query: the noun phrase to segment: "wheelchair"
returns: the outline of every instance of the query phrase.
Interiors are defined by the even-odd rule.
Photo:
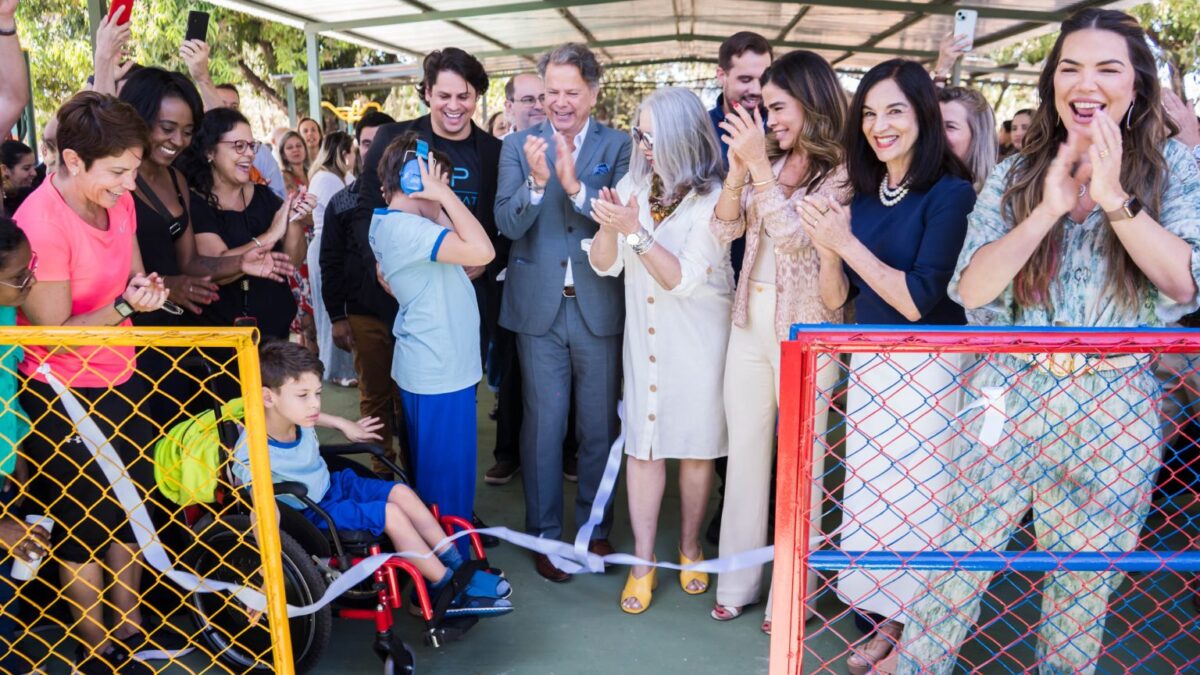
[[[454,594],[465,587],[475,570],[499,571],[489,567],[480,536],[469,534],[473,559],[465,563],[437,598],[431,598],[425,579],[414,565],[404,558],[390,558],[367,580],[349,590],[334,603],[305,616],[290,617],[289,625],[296,672],[307,672],[318,663],[329,643],[333,619],[372,621],[375,626],[373,650],[382,661],[384,675],[416,673],[415,653],[396,631],[394,612],[402,607],[405,576],[413,582],[414,608],[423,622],[422,636],[426,645],[436,648],[462,637],[478,620],[478,616],[449,617],[445,615]],[[328,525],[320,529],[292,507],[277,501],[285,594],[288,605],[301,606],[314,604],[343,572],[366,557],[393,550],[387,535],[376,536],[368,531],[336,530],[329,515],[310,499],[303,484],[285,482],[274,485],[276,495],[292,495],[316,512]],[[213,509],[194,508],[187,520],[198,545],[190,547],[183,560],[186,568],[205,578],[262,589],[261,560],[252,532],[248,486],[240,486],[241,498],[234,501],[220,491]],[[273,670],[273,664],[259,657],[270,652],[272,641],[264,618],[256,619],[224,593],[194,593],[190,598],[188,610],[205,647],[228,667],[239,672]],[[369,454],[379,458],[403,483],[404,472],[377,447],[365,443],[320,447],[331,474],[347,468],[371,478],[372,472],[346,455]],[[447,534],[472,528],[468,519],[439,515],[435,506],[433,511]],[[237,431],[221,430],[222,447],[230,449],[222,471],[230,486],[235,485],[228,470]],[[232,441],[226,444],[225,436],[232,433]]]

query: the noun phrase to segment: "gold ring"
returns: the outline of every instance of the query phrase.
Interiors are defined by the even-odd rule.
[[[1108,149],[1104,149],[1099,151],[1099,156],[1102,160],[1103,159],[1108,157],[1110,153]]]

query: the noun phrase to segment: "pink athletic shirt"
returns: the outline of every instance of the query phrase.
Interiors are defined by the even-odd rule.
[[[108,210],[109,228],[105,232],[88,224],[69,207],[53,183],[53,174],[28,196],[14,215],[14,219],[26,234],[39,259],[38,282],[70,282],[71,316],[85,314],[111,304],[124,292],[131,274],[132,254],[136,228],[134,200],[130,193],[123,194],[114,207]],[[45,382],[44,377],[35,371],[43,362],[47,362],[55,376],[69,386],[106,388],[124,383],[133,374],[135,363],[135,348],[113,346],[53,348],[53,354],[45,347],[31,345],[25,348],[25,357],[19,368],[24,375]],[[31,325],[22,311],[18,316],[18,326]],[[120,326],[129,326],[133,323],[127,319]]]

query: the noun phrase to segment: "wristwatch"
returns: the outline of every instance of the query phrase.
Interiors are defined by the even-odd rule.
[[[545,185],[537,185],[531,173],[528,177],[527,175],[526,185],[531,192],[543,193],[545,189]]]
[[[1118,209],[1111,211],[1105,211],[1105,213],[1111,223],[1132,219],[1136,217],[1142,210],[1142,206],[1136,196],[1130,196]]]
[[[123,319],[130,317],[138,311],[122,296],[114,301],[114,308]]]
[[[640,227],[638,231],[626,236],[626,241],[637,255],[643,255],[651,248],[654,242],[653,236],[648,231]]]

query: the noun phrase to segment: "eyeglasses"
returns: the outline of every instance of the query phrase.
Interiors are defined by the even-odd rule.
[[[257,141],[234,140],[236,141],[218,141],[219,144],[230,144],[236,154],[255,154],[261,144]]]
[[[654,142],[653,135],[642,131],[636,125],[632,129],[633,136],[638,143],[645,143],[649,150],[653,150]]]
[[[13,283],[6,281],[0,280],[0,285],[6,286],[12,288],[22,291],[26,290],[35,279],[38,265],[38,258],[36,252],[32,252],[29,265],[21,274],[19,283]]]
[[[531,106],[537,103],[544,103],[545,99],[545,95],[543,94],[536,97],[529,95],[524,96],[515,100],[525,106]]]

